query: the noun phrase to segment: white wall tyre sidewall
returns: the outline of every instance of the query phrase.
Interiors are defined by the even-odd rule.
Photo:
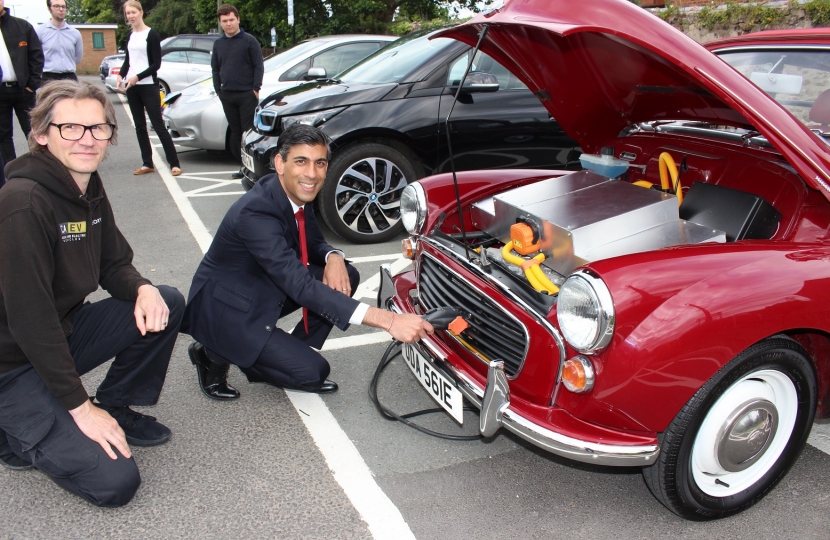
[[[790,441],[799,411],[798,393],[792,380],[783,372],[773,369],[763,369],[743,376],[726,390],[711,407],[698,430],[693,446],[690,464],[693,479],[699,490],[709,496],[721,498],[741,493],[761,480],[775,465]],[[778,421],[771,442],[761,457],[744,471],[730,472],[721,467],[716,454],[716,441],[726,418],[742,404],[752,399],[761,399],[771,402],[778,412]]]

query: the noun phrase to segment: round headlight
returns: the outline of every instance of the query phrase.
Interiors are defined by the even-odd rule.
[[[595,352],[607,346],[613,335],[615,319],[613,302],[610,293],[602,280],[590,274],[585,269],[574,273],[566,280],[560,290],[557,301],[557,317],[563,336],[573,348],[583,353]]]
[[[420,234],[426,218],[426,197],[423,188],[417,181],[406,186],[401,194],[400,203],[401,220],[407,232],[411,234]]]

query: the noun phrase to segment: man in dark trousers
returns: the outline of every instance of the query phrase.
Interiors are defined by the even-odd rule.
[[[4,4],[4,0],[0,0],[0,32],[3,36],[0,40],[0,69],[2,69],[2,82],[0,82],[0,154],[6,164],[17,157],[13,140],[13,131],[14,113],[26,137],[30,131],[29,112],[34,105],[36,97],[35,92],[40,87],[44,61],[40,41],[34,28],[25,20],[11,16]]]
[[[65,80],[52,82],[41,90],[32,114],[30,152],[7,165],[8,184],[0,190],[0,327],[0,464],[17,471],[36,467],[62,487],[98,506],[117,507],[131,501],[141,481],[128,445],[151,446],[167,442],[172,432],[153,418],[132,410],[129,405],[153,406],[159,398],[184,308],[184,297],[174,288],[153,285],[132,266],[132,250],[117,226],[97,169],[115,135],[115,112],[109,98],[93,84]],[[115,357],[92,403],[79,376]],[[111,297],[91,304],[84,299],[101,286]]]
[[[229,209],[193,279],[181,330],[198,340],[188,348],[203,392],[213,399],[236,399],[240,394],[226,382],[229,364],[236,364],[251,382],[264,382],[286,388],[322,393],[337,391],[337,384],[327,379],[331,368],[325,358],[312,348],[321,349],[334,324],[344,330],[351,324],[363,324],[384,329],[400,341],[411,343],[433,332],[433,327],[417,315],[399,314],[369,306],[350,298],[359,283],[359,273],[345,261],[343,253],[325,242],[311,204],[324,183],[330,154],[328,137],[318,129],[307,125],[293,124],[280,135],[275,160],[276,175],[266,175]],[[303,307],[303,318],[289,334],[276,327],[278,319]]]
[[[264,73],[262,50],[257,40],[240,28],[238,8],[224,3],[216,12],[225,35],[214,42],[211,63],[214,88],[221,101],[231,131],[230,148],[232,155],[241,162],[241,144],[242,134],[253,127],[253,120]],[[231,176],[240,180],[243,175],[240,171]]]

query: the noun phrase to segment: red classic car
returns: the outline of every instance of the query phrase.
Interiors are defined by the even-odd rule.
[[[384,268],[378,302],[398,312],[422,313],[435,308],[454,308],[465,320],[401,351],[425,388],[460,422],[462,397],[480,409],[480,432],[487,437],[504,428],[555,454],[588,463],[641,467],[649,489],[668,509],[688,519],[703,520],[733,515],[753,505],[784,477],[803,448],[814,420],[830,416],[830,155],[820,133],[830,121],[824,105],[830,78],[799,98],[812,64],[782,68],[783,60],[758,61],[744,76],[674,28],[626,0],[509,0],[504,7],[441,34],[476,45],[524,82],[584,150],[583,171],[476,171],[433,176],[410,185],[402,197],[402,218],[409,233],[403,247],[415,268],[394,277]],[[807,126],[781,105],[788,94],[806,108]],[[468,101],[486,89],[486,73],[459,94]]]

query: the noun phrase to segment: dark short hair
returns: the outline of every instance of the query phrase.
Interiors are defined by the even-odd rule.
[[[46,0],[48,10],[49,9],[51,9],[52,5],[52,0]],[[69,7],[67,2],[67,8]]]
[[[301,144],[306,144],[311,146],[320,145],[325,146],[327,153],[327,159],[331,160],[330,138],[318,128],[305,124],[295,123],[290,126],[279,136],[278,141],[277,152],[285,162],[292,147]]]
[[[239,19],[239,13],[236,7],[230,4],[222,4],[217,10],[217,18],[228,15],[233,14]]]

